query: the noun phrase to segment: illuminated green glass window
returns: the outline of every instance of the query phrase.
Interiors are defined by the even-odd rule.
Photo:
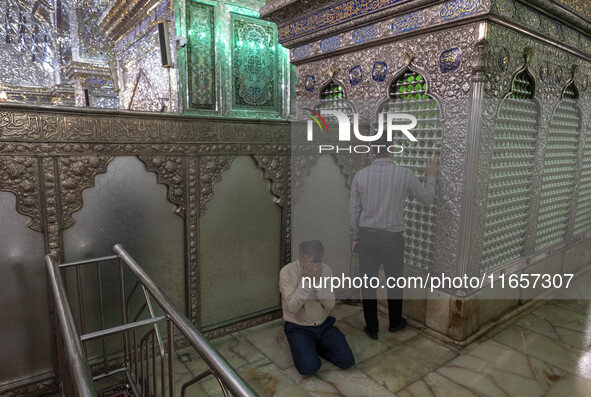
[[[544,248],[563,241],[566,236],[571,205],[579,143],[580,127],[580,116],[576,104],[578,97],[578,92],[575,86],[572,84],[567,86],[563,94],[562,101],[557,105],[550,125],[547,146],[544,163],[544,170],[540,196],[540,205],[537,226],[536,249]]]
[[[583,159],[581,172],[581,176],[579,180],[579,188],[574,230],[574,235],[576,235],[591,230],[591,130],[589,130],[586,136],[583,154]]]
[[[424,170],[427,159],[434,155],[440,158],[440,153],[442,133],[442,123],[437,102],[427,93],[428,84],[424,76],[414,71],[409,70],[393,81],[389,88],[389,99],[381,104],[378,112],[383,114],[384,134],[386,130],[387,112],[413,114],[417,119],[417,126],[410,131],[417,138],[417,142],[410,141],[401,131],[393,131],[393,144],[403,147],[402,153],[394,154],[394,162],[411,170],[418,176],[420,180],[424,182]],[[424,269],[429,269],[433,261],[437,199],[429,206],[423,205],[412,197],[408,197],[405,209],[405,223],[406,227],[405,236],[406,243],[405,256],[405,264]],[[409,120],[403,120],[401,124],[406,124]]]
[[[231,14],[232,38],[232,50],[231,57],[233,72],[233,109],[261,109],[272,110],[277,108],[278,95],[277,38],[277,29],[274,24],[241,15]]]
[[[187,37],[188,41],[187,50],[187,62],[188,82],[189,100],[188,107],[192,109],[204,109],[213,110],[216,106],[216,87],[215,64],[215,37],[214,33],[215,19],[215,7],[205,4],[191,1],[187,3],[187,14],[188,26]]]
[[[346,100],[346,93],[343,87],[334,81],[330,81],[320,92],[320,104],[316,107],[316,111],[320,112],[322,110],[338,110],[346,114],[352,114],[353,110]],[[336,121],[336,118],[329,116],[324,117],[328,120]]]
[[[530,74],[525,70],[514,77],[512,91],[502,102],[495,123],[494,138],[490,168],[484,240],[480,271],[487,272],[521,256],[525,246],[526,231],[531,194],[531,186],[538,127],[538,106],[534,99],[534,81]]]

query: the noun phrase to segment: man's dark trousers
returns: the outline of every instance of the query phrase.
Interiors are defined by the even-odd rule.
[[[352,367],[355,363],[353,354],[347,342],[343,333],[334,325],[336,320],[330,315],[323,323],[317,326],[304,326],[286,321],[284,327],[285,333],[289,343],[296,369],[303,375],[312,375],[316,373],[321,365],[319,356],[334,364],[343,370]]]
[[[369,278],[378,276],[379,266],[383,264],[386,278],[403,276],[405,241],[403,232],[388,232],[364,228],[360,228],[358,246],[359,260],[361,276],[368,275],[368,288],[362,288],[363,307],[367,330],[371,333],[377,333],[379,328],[377,309],[376,289],[369,287]],[[389,327],[397,327],[401,322],[402,316],[403,290],[396,288],[387,288],[389,320]]]

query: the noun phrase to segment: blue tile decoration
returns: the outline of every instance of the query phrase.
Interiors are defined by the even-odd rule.
[[[551,37],[556,39],[560,39],[562,31],[561,26],[558,22],[548,19],[547,22],[547,34]]]
[[[561,66],[557,66],[554,73],[554,78],[556,85],[560,85],[562,81],[563,71],[562,67]]]
[[[315,87],[315,76],[311,75],[307,75],[305,79],[305,90],[311,92],[313,92]]]
[[[341,40],[340,36],[337,35],[323,40],[321,41],[320,46],[322,53],[330,52],[335,50],[340,46]]]
[[[510,61],[510,55],[509,51],[505,48],[503,47],[500,51],[498,57],[498,65],[500,70],[505,72],[508,68]]]
[[[373,67],[372,78],[375,81],[380,82],[384,82],[386,78],[388,68],[386,62],[375,62]]]
[[[318,12],[300,19],[278,27],[278,38],[280,43],[302,36],[327,27],[337,25],[354,18],[374,12],[395,5],[403,0],[345,0],[337,4],[325,8]]]
[[[473,14],[480,5],[480,0],[455,0],[445,4],[440,12],[440,16],[443,20],[447,21]]]
[[[156,16],[159,17],[160,17],[166,13],[168,9],[168,0],[162,0],[157,7]]]
[[[424,19],[423,15],[419,12],[416,12],[396,18],[395,18],[391,26],[392,31],[395,33],[400,33],[408,31],[411,31],[416,29],[423,23]]]
[[[516,9],[515,4],[513,0],[497,0],[496,4],[497,10],[499,14],[510,19],[515,15]]]
[[[311,49],[310,45],[304,45],[294,49],[292,53],[294,60],[304,59],[310,55]]]
[[[142,21],[140,25],[140,29],[143,31],[147,30],[149,26],[150,22],[150,17],[148,16],[146,16]]]
[[[445,51],[441,53],[440,58],[440,71],[444,74],[458,69],[461,65],[461,50],[457,47]]]
[[[361,28],[357,29],[352,32],[352,37],[353,41],[357,44],[363,43],[375,39],[377,31],[375,25],[369,25]]]
[[[349,79],[351,87],[356,85],[362,81],[362,70],[360,65],[358,65],[350,69],[349,74]]]
[[[99,85],[103,85],[107,82],[104,79],[88,78],[87,81],[88,84]]]
[[[535,30],[539,29],[541,24],[541,19],[539,13],[530,9],[524,7],[522,17],[527,27],[528,27]]]
[[[543,61],[540,65],[540,69],[539,76],[541,81],[546,82],[547,82],[549,73],[549,65],[547,61]]]

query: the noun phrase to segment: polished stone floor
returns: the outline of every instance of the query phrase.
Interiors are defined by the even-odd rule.
[[[508,396],[513,397],[591,397],[591,300],[571,299],[576,296],[587,296],[591,288],[591,272],[577,279],[565,300],[563,295],[541,301],[462,349],[455,349],[410,326],[396,333],[388,333],[386,317],[381,318],[379,340],[372,340],[363,331],[364,321],[361,307],[339,303],[331,313],[337,320],[337,326],[344,332],[356,358],[356,365],[351,369],[342,371],[325,360],[316,376],[301,376],[294,366],[288,344],[283,331],[283,320],[279,319],[211,341],[214,346],[255,390],[261,397],[275,396],[426,397]],[[180,396],[181,386],[208,368],[191,347],[175,352],[175,395]],[[216,378],[210,376],[186,389],[188,396],[223,396]],[[123,381],[110,379],[109,386]]]
[[[410,327],[397,333],[390,333],[386,330],[387,320],[382,317],[379,341],[372,340],[363,331],[364,320],[361,307],[341,304],[335,308],[333,314],[337,319],[337,326],[345,333],[356,358],[356,364],[352,369],[343,371],[324,361],[318,375],[303,377],[294,367],[287,342],[282,329],[283,321],[278,320],[214,340],[213,344],[261,396],[371,396],[430,397],[495,396],[530,397],[541,396],[564,397],[591,396],[591,302],[584,300],[548,300],[541,302],[519,316],[510,323],[498,328],[461,350],[451,348]],[[177,387],[205,369],[205,364],[189,349],[177,352]],[[211,377],[187,389],[188,395],[222,396],[217,380]]]

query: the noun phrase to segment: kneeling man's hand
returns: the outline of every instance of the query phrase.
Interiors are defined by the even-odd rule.
[[[302,273],[303,276],[313,277],[317,277],[321,275],[322,273],[322,263],[318,262],[312,262],[312,261],[307,263],[303,266]]]

